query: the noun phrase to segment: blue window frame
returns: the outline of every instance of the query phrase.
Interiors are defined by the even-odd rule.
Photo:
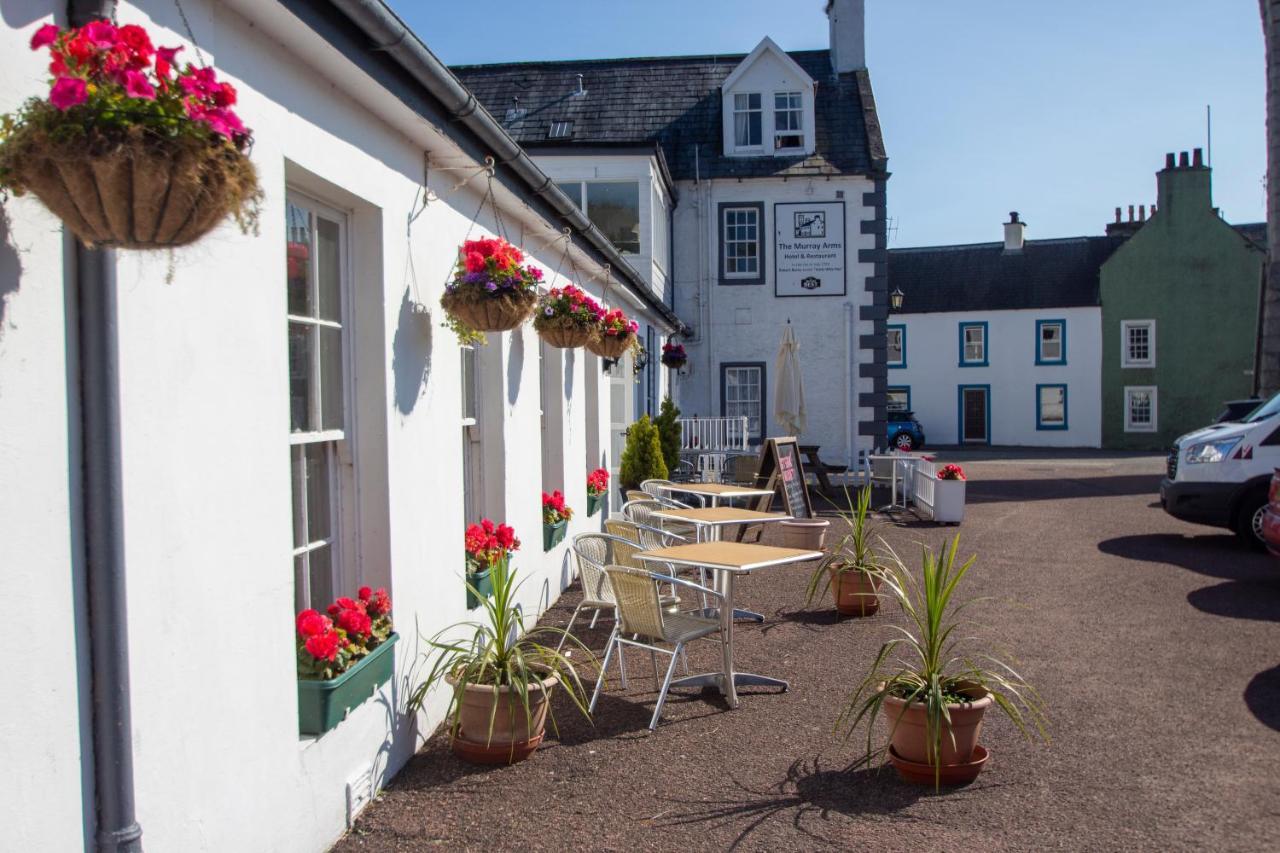
[[[961,445],[970,444],[991,444],[991,386],[986,384],[957,385],[957,443]],[[976,400],[979,393],[984,409],[983,415],[984,422],[981,436],[967,434],[965,418],[966,396]]]
[[[1036,384],[1036,430],[1068,430],[1068,389],[1066,384]]]
[[[1046,319],[1036,321],[1035,348],[1035,365],[1065,365],[1067,361],[1066,338],[1066,319]]]
[[[887,324],[886,329],[886,364],[888,368],[907,368],[907,334],[905,324]]]
[[[910,386],[889,386],[886,390],[886,407],[887,411],[912,411],[911,406],[911,390]]]
[[[959,367],[983,367],[989,365],[988,354],[989,341],[988,334],[988,324],[985,320],[980,322],[967,322],[959,324]]]

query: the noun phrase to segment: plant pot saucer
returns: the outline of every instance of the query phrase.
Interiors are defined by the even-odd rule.
[[[451,749],[463,761],[475,764],[496,765],[513,764],[524,760],[531,756],[543,740],[544,734],[540,733],[535,737],[528,740],[512,743],[496,743],[490,744],[468,740],[460,734],[452,740]]]
[[[941,785],[956,786],[968,784],[974,781],[980,773],[989,757],[989,752],[982,745],[976,745],[970,762],[942,766],[939,774],[935,777],[935,767],[931,764],[908,761],[898,756],[890,745],[889,750],[889,760],[904,781],[917,784],[934,785],[937,780]]]

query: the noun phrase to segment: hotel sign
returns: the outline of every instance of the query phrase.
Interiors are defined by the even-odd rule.
[[[802,203],[778,203],[774,204],[775,242],[775,296],[842,296],[846,294],[846,238],[844,201]]]

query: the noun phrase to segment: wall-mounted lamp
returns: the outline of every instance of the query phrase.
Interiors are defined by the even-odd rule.
[[[895,288],[890,295],[890,302],[891,310],[895,311],[899,311],[902,307],[905,295],[900,288],[895,287]]]

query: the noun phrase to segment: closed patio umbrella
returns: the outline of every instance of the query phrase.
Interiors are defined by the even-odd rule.
[[[789,321],[785,328],[775,366],[774,417],[781,435],[798,436],[805,430],[806,418],[803,383],[798,353],[799,346]]]

